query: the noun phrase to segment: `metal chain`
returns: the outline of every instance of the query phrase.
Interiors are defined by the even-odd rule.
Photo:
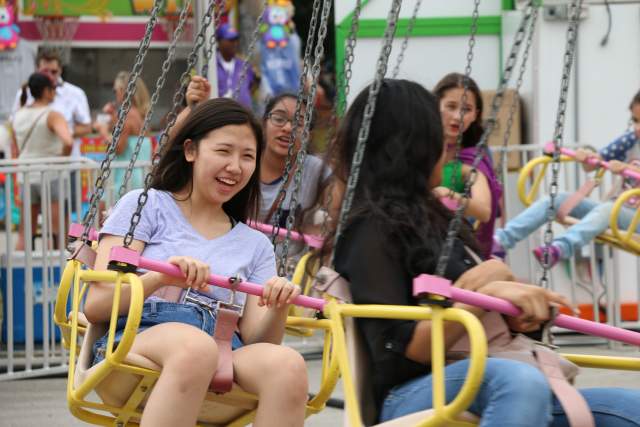
[[[82,240],[88,242],[89,229],[94,222],[96,217],[100,201],[104,193],[104,186],[111,173],[111,163],[115,157],[116,153],[116,149],[124,126],[125,119],[131,107],[131,101],[136,89],[136,81],[142,72],[144,59],[148,51],[152,36],[153,30],[157,22],[159,12],[164,0],[155,0],[153,8],[151,12],[145,28],[145,33],[140,43],[136,57],[129,78],[123,102],[119,109],[116,123],[112,132],[111,141],[107,149],[105,157],[101,164],[100,172],[95,182],[95,189],[91,196],[89,204],[90,206],[82,221],[84,226]]]
[[[186,88],[189,82],[189,74],[196,64],[199,50],[201,49],[205,41],[206,28],[211,25],[214,6],[216,0],[210,0],[208,8],[201,21],[200,29],[196,36],[193,48],[188,57],[186,69],[180,77],[181,84],[174,94],[172,109],[167,116],[167,123],[158,138],[158,146],[152,160],[152,169],[145,179],[144,189],[138,197],[138,204],[136,209],[131,218],[130,227],[124,238],[124,246],[128,248],[133,241],[135,229],[140,221],[142,211],[148,199],[148,192],[164,147],[169,138],[169,132],[175,123],[177,118],[177,112],[184,100]]]
[[[479,14],[479,6],[480,0],[474,0],[474,7],[472,15],[472,21],[470,29],[470,35],[468,43],[468,49],[466,57],[466,62],[463,85],[463,91],[460,103],[460,123],[464,123],[465,107],[468,97],[468,90],[470,78],[472,70],[472,65],[474,54],[474,48],[476,44],[476,36],[478,28]],[[460,125],[456,141],[456,149],[454,159],[458,159],[461,150],[464,130]],[[452,177],[451,188],[455,188],[457,185],[457,178],[458,172],[461,166],[459,162],[455,162]]]
[[[518,105],[518,99],[520,90],[522,85],[527,63],[529,58],[532,44],[533,36],[535,33],[539,11],[538,7],[533,6],[531,21],[524,51],[513,98],[508,115],[505,132],[503,136],[502,150],[495,168],[498,179],[502,186],[504,184],[503,165],[506,159],[506,148],[508,145],[515,117],[515,113]]]
[[[314,60],[311,72],[311,78],[310,89],[306,101],[307,108],[304,115],[303,128],[301,135],[301,146],[297,153],[296,164],[298,165],[294,176],[292,194],[289,204],[289,214],[286,220],[286,236],[283,242],[279,265],[279,274],[282,275],[286,274],[286,265],[292,229],[294,225],[299,192],[301,186],[302,174],[310,138],[310,130],[314,108],[311,108],[315,103],[318,82],[321,69],[321,64],[324,54],[324,41],[326,37],[329,18],[333,1],[331,0],[324,0],[314,55]]]
[[[392,74],[392,78],[396,79],[399,73],[401,64],[403,61],[405,52],[408,46],[408,43],[414,28],[417,20],[417,16],[422,2],[422,0],[417,0],[410,20],[408,24],[404,39],[403,40],[400,51],[397,57],[396,64],[393,70]]]
[[[326,147],[330,146],[336,136],[337,128],[338,114],[343,115],[346,110],[348,96],[350,92],[350,82],[352,75],[352,67],[355,57],[354,52],[357,42],[357,34],[359,27],[359,19],[362,7],[362,0],[356,0],[356,4],[352,15],[351,24],[346,43],[343,69],[338,77],[337,82],[339,86],[338,93],[342,92],[343,96],[339,101],[334,101],[330,121],[330,125],[325,142]],[[324,204],[325,212],[321,227],[321,236],[326,236],[328,232],[329,213],[333,200],[333,185],[331,182],[327,189],[328,193]]]
[[[359,28],[359,19],[362,8],[362,0],[357,0],[353,13],[350,30],[347,40],[347,44],[345,50],[345,55],[343,75],[342,81],[344,94],[340,104],[339,113],[342,114],[346,111],[347,99],[350,92],[350,83],[352,76],[352,68],[355,57],[354,53],[357,42],[357,35]]]
[[[294,164],[293,160],[293,156],[298,129],[300,122],[306,80],[309,70],[313,49],[318,18],[320,12],[321,0],[314,0],[312,13],[303,62],[303,67],[299,81],[299,86],[293,120],[285,166],[283,173],[282,182],[276,201],[278,205],[272,220],[273,228],[271,238],[275,248],[277,245],[277,237],[279,232],[283,206],[287,191],[291,170]],[[314,107],[310,105],[306,105],[307,109]],[[303,165],[297,165],[298,168]]]
[[[358,135],[358,139],[352,162],[350,173],[341,209],[331,256],[330,265],[334,264],[335,252],[336,246],[346,225],[348,215],[351,209],[359,177],[360,169],[369,135],[371,123],[374,115],[377,98],[383,81],[386,74],[393,41],[397,27],[398,18],[401,5],[401,0],[393,0],[387,19],[388,23],[383,38],[383,45],[377,61],[375,77],[369,88],[367,103],[364,110],[362,122]]]
[[[126,191],[127,185],[132,175],[135,164],[144,141],[150,123],[154,113],[154,109],[159,99],[160,93],[166,82],[166,78],[175,56],[175,51],[179,40],[186,22],[189,17],[189,13],[191,0],[186,0],[179,16],[178,24],[173,35],[168,49],[167,56],[162,65],[161,70],[161,74],[156,82],[155,88],[150,100],[150,106],[145,118],[137,139],[133,154],[124,176],[122,184],[118,192],[118,198],[122,197]]]
[[[338,116],[343,114],[346,110],[347,100],[350,89],[350,82],[352,75],[352,67],[354,60],[354,54],[359,26],[359,18],[362,6],[362,0],[357,0],[355,8],[352,17],[350,30],[347,37],[343,69],[337,77],[338,93],[342,92],[343,95],[339,102],[335,101],[333,104],[332,113],[329,123],[330,124],[324,144],[328,147],[332,142],[336,136]]]
[[[241,88],[247,77],[251,59],[252,59],[260,33],[260,28],[264,20],[264,15],[268,6],[268,0],[264,0],[261,13],[258,16],[249,46],[243,64],[237,85],[234,89],[233,99],[238,100],[240,95]]]
[[[567,99],[572,68],[576,49],[578,31],[583,0],[572,0],[570,7],[570,20],[566,35],[566,47],[563,60],[563,67],[560,92],[553,141],[554,146],[553,157],[553,162],[551,163],[552,175],[552,180],[549,189],[549,198],[550,202],[547,214],[547,226],[544,235],[543,260],[543,272],[539,282],[540,286],[547,288],[549,285],[549,273],[551,266],[550,248],[553,240],[553,224],[556,210],[554,205],[558,192],[558,180],[560,165],[560,152],[563,142],[565,115],[567,104]]]
[[[442,249],[436,268],[436,275],[444,277],[451,253],[460,228],[462,224],[462,220],[471,195],[471,189],[477,178],[478,174],[477,167],[484,157],[488,152],[488,140],[495,127],[497,116],[502,104],[504,98],[504,94],[510,80],[517,61],[518,55],[524,40],[526,27],[530,21],[533,13],[533,0],[530,0],[523,13],[523,17],[517,31],[496,92],[492,100],[491,109],[487,124],[479,141],[476,147],[476,152],[460,201],[453,218],[450,223],[447,233],[447,237]]]
[[[213,55],[213,53],[217,45],[217,39],[216,32],[219,27],[220,20],[224,11],[224,3],[220,0],[212,2],[210,7],[214,7],[214,27],[209,37],[208,43],[205,41],[203,44],[203,62],[201,71],[201,75],[206,78],[208,74],[209,70],[209,64]]]

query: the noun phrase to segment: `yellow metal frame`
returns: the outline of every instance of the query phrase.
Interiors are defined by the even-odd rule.
[[[313,252],[308,252],[301,257],[297,264],[292,278],[292,282],[300,286],[302,290],[302,295],[309,295],[310,293],[313,282],[313,278],[307,273],[307,264]],[[303,337],[312,337],[316,328],[310,327],[294,326],[287,323],[285,331],[288,335]],[[305,309],[291,304],[288,314],[289,316],[300,317],[305,316]],[[318,269],[315,267],[314,271]]]
[[[638,234],[636,231],[640,222],[640,209],[636,209],[631,223],[627,230],[619,230],[617,219],[620,211],[631,198],[640,198],[640,188],[636,188],[625,191],[616,199],[610,219],[610,227],[613,233],[628,250],[635,252],[636,255],[640,255],[640,241],[638,238]]]
[[[408,306],[339,304],[334,299],[325,306],[324,314],[330,319],[333,338],[333,347],[343,382],[346,407],[350,426],[363,426],[347,352],[343,318],[347,316],[357,318],[378,318],[412,320],[432,320],[432,371],[434,388],[433,397],[433,416],[419,423],[419,427],[434,426],[471,426],[475,424],[456,420],[456,416],[466,410],[473,400],[482,382],[487,354],[486,338],[482,325],[478,319],[467,311],[452,308]],[[465,327],[469,335],[471,348],[469,368],[465,382],[460,392],[451,403],[445,404],[444,370],[445,360],[444,337],[444,320],[459,322]]]
[[[553,162],[553,158],[549,156],[540,156],[529,161],[520,172],[517,183],[518,193],[519,198],[524,205],[528,207],[537,199],[540,187],[549,164]],[[637,213],[634,218],[634,222],[628,230],[619,230],[617,226],[617,217],[620,209],[624,204],[627,199],[622,200],[625,195],[638,190],[629,190],[621,195],[617,199],[610,217],[610,221],[611,233],[603,233],[596,238],[596,242],[607,244],[620,249],[640,255],[640,242],[634,238],[634,231],[640,217]],[[562,155],[560,158],[560,163],[575,162],[572,157]],[[537,173],[535,169],[539,167],[541,168]],[[534,181],[529,185],[531,178]],[[613,225],[615,222],[615,229]]]
[[[54,320],[61,329],[65,348],[69,349],[69,369],[67,383],[67,400],[71,413],[78,418],[91,424],[109,426],[115,425],[132,426],[138,425],[130,419],[140,417],[139,405],[150,391],[160,374],[156,371],[127,364],[124,360],[131,348],[140,322],[144,298],[142,283],[136,274],[108,271],[96,271],[84,268],[80,261],[70,260],[66,265],[62,274],[54,311]],[[80,313],[80,304],[90,282],[114,282],[114,297],[109,327],[105,363],[101,365],[76,388],[75,384],[76,363],[80,345],[79,338],[86,332],[86,328],[79,323]],[[324,330],[326,334],[323,358],[323,366],[320,391],[307,405],[307,415],[315,414],[324,408],[339,378],[337,359],[332,358],[331,345],[331,328],[327,320],[289,317],[286,323],[292,327]],[[85,399],[97,386],[114,370],[122,371],[142,377],[136,388],[123,407],[117,407]],[[131,296],[127,320],[122,337],[115,352],[113,348],[122,285],[130,286]],[[253,421],[256,411],[248,411],[230,423],[230,427],[247,425]],[[72,309],[70,315],[66,312],[70,294],[72,298]],[[113,414],[113,416],[100,414],[93,411],[99,411]]]
[[[138,425],[132,420],[141,417],[138,407],[159,377],[159,372],[127,364],[124,360],[132,346],[141,317],[144,295],[140,279],[134,274],[111,271],[97,271],[85,269],[79,261],[70,260],[63,271],[53,318],[62,331],[64,345],[69,351],[69,368],[67,388],[67,399],[71,413],[82,421],[98,425]],[[342,374],[349,408],[359,408],[349,365],[343,321],[344,316],[407,319],[431,319],[434,323],[433,347],[434,403],[435,412],[433,417],[419,425],[423,426],[448,425],[468,426],[472,424],[455,421],[455,415],[463,411],[470,405],[482,380],[486,355],[486,339],[480,322],[471,314],[462,310],[422,307],[388,306],[359,306],[332,301],[327,304],[324,315],[329,319],[315,319],[290,316],[287,320],[287,327],[309,330],[319,329],[325,333],[321,375],[321,385],[317,395],[307,403],[307,416],[323,410]],[[114,297],[108,335],[106,361],[79,386],[75,386],[76,363],[79,352],[79,339],[85,332],[85,327],[80,324],[80,305],[89,282],[114,282]],[[444,364],[443,329],[444,319],[463,323],[472,338],[471,364],[468,378],[461,392],[451,404],[444,405]],[[140,376],[141,380],[123,407],[116,407],[102,403],[88,400],[87,397],[114,369]],[[117,349],[113,350],[116,323],[122,286],[130,286],[131,297],[125,330]],[[255,415],[255,411],[250,411],[232,422],[229,426],[242,426],[250,423]],[[362,425],[359,410],[349,410],[349,417],[352,425]],[[72,313],[66,314],[69,297],[71,296]],[[303,268],[309,257],[302,259],[299,268]]]
[[[54,319],[62,331],[65,345],[69,350],[69,369],[67,383],[67,399],[71,413],[79,419],[92,424],[110,426],[120,422],[124,425],[137,425],[128,421],[131,417],[140,417],[137,407],[159,376],[159,372],[127,364],[124,360],[132,346],[140,321],[144,297],[142,283],[136,274],[105,271],[84,270],[80,261],[70,260],[63,271],[54,311]],[[75,386],[76,359],[79,352],[78,338],[86,331],[78,323],[80,302],[87,288],[87,282],[99,282],[115,282],[114,294],[105,361],[102,365],[79,386]],[[87,395],[114,370],[126,372],[142,377],[139,385],[124,406],[120,408],[86,399]],[[121,291],[123,285],[129,285],[131,297],[127,319],[122,338],[116,350],[113,350],[113,345]],[[66,317],[66,309],[70,292],[72,296],[72,310],[70,316]],[[113,413],[113,417],[96,413],[90,410],[95,410]]]
[[[63,271],[54,313],[54,321],[61,327],[64,346],[70,350],[67,398],[71,414],[86,422],[99,425],[138,425],[131,420],[141,416],[138,407],[159,377],[159,372],[127,364],[124,360],[133,343],[141,317],[144,295],[141,280],[134,274],[111,271],[96,271],[84,269],[80,261],[70,260]],[[441,307],[437,305],[425,307],[414,306],[368,305],[341,304],[331,298],[324,309],[325,320],[291,316],[287,320],[287,327],[305,330],[321,330],[325,333],[320,388],[315,397],[307,403],[307,416],[323,411],[340,377],[343,381],[347,415],[350,426],[363,426],[347,349],[344,321],[345,317],[360,318],[376,318],[432,321],[431,354],[433,383],[433,411],[430,417],[420,422],[417,426],[473,426],[474,424],[456,419],[472,402],[482,382],[487,356],[487,341],[481,322],[473,315],[465,310]],[[80,303],[87,289],[88,283],[97,281],[114,283],[114,298],[108,335],[106,361],[79,386],[75,386],[76,359],[79,352],[79,337],[86,331],[79,321]],[[444,370],[445,366],[444,321],[460,322],[467,331],[470,341],[470,365],[464,385],[452,402],[445,404]],[[116,407],[85,399],[114,369],[140,376],[140,382],[123,407]],[[640,359],[635,358],[564,354],[566,358],[581,366],[597,368],[640,371]],[[130,286],[131,296],[127,323],[120,343],[114,352],[113,345],[119,303],[122,286]],[[252,422],[256,411],[249,411],[231,422],[228,426],[243,426]],[[303,269],[309,258],[305,255],[297,268]],[[69,316],[66,311],[70,294],[72,310]]]
[[[540,186],[541,185],[549,165],[553,160],[553,158],[548,156],[541,156],[533,159],[524,166],[520,172],[517,183],[518,193],[521,202],[527,207],[532,204],[535,199],[537,199]],[[560,156],[560,162],[563,163],[575,161],[571,157],[565,156]],[[534,179],[528,192],[527,190],[527,185],[532,175],[533,175]],[[542,168],[539,173],[535,173],[535,169],[540,166]]]

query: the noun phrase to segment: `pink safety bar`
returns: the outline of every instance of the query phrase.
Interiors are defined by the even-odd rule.
[[[595,157],[589,157],[583,162],[594,166],[598,166],[608,170],[610,169],[608,162],[600,160]],[[622,176],[640,181],[640,173],[630,169],[626,168],[621,173]],[[576,154],[574,150],[566,148],[561,148],[560,150],[561,154],[574,158],[575,158]],[[544,151],[550,154],[554,152],[554,146],[553,142],[548,142],[545,146]]]
[[[70,226],[68,236],[77,239],[81,238],[84,231],[84,226],[80,224],[76,223],[72,223]],[[89,231],[89,237],[88,235],[90,241],[98,241],[98,232],[94,228],[90,228]]]
[[[324,240],[322,237],[308,234],[304,234],[293,231],[291,231],[291,239],[299,242],[303,242],[310,247],[318,249],[322,247]],[[274,227],[273,225],[250,221],[248,225],[253,228],[266,234],[272,234]],[[282,238],[286,237],[287,232],[286,228],[280,228],[278,231],[278,237]]]
[[[112,247],[110,254],[110,262],[124,263],[144,269],[161,273],[180,278],[184,277],[179,267],[167,262],[153,260],[140,256],[136,251],[122,247]],[[323,299],[300,295],[293,300],[293,304],[322,311],[326,303]],[[234,284],[233,288],[238,291],[257,296],[261,296],[263,291],[263,286],[247,282],[240,282],[238,285]],[[212,285],[228,289],[232,289],[232,284],[229,277],[211,274],[208,281]]]
[[[471,305],[511,316],[517,316],[521,314],[521,310],[512,303],[502,299],[462,289],[452,286],[450,281],[436,276],[422,274],[413,280],[413,295],[417,297],[428,294],[442,296],[457,302]],[[563,314],[558,314],[552,323],[557,326],[586,334],[614,340],[637,346],[640,346],[640,333]]]

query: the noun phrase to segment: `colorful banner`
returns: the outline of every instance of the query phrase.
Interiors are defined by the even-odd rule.
[[[72,16],[81,16],[85,15],[107,17],[118,17],[141,16],[148,15],[153,7],[154,0],[45,0],[22,0],[22,6],[21,10],[24,15],[49,15]],[[177,14],[185,0],[166,0],[163,14]]]

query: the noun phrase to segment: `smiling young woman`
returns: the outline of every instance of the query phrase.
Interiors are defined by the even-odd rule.
[[[140,326],[132,351],[151,359],[163,368],[144,410],[141,426],[193,426],[210,381],[218,365],[218,348],[212,336],[218,312],[189,301],[180,303],[168,298],[171,286],[190,290],[190,296],[209,306],[232,297],[230,291],[208,286],[209,273],[230,276],[240,275],[242,280],[265,284],[262,298],[237,294],[234,303],[245,307],[233,340],[233,364],[236,382],[245,390],[258,395],[259,403],[254,426],[299,426],[303,424],[307,394],[307,379],[304,361],[298,353],[281,345],[289,302],[300,293],[299,287],[276,275],[273,246],[263,234],[248,227],[244,222],[255,219],[259,203],[259,159],[264,145],[260,123],[240,103],[227,99],[215,99],[202,102],[187,114],[175,134],[163,150],[131,248],[152,259],[165,260],[179,267],[187,279],[180,280],[149,271],[141,276],[146,297]],[[141,190],[134,190],[120,199],[102,228],[95,267],[106,270],[110,248],[121,245],[137,206]],[[91,322],[107,322],[111,311],[113,284],[96,282],[88,292],[84,313]],[[97,341],[94,347],[95,363],[103,360],[107,336]],[[129,292],[123,290],[120,315],[124,315],[128,309]],[[120,339],[122,331],[116,332],[116,342]]]

